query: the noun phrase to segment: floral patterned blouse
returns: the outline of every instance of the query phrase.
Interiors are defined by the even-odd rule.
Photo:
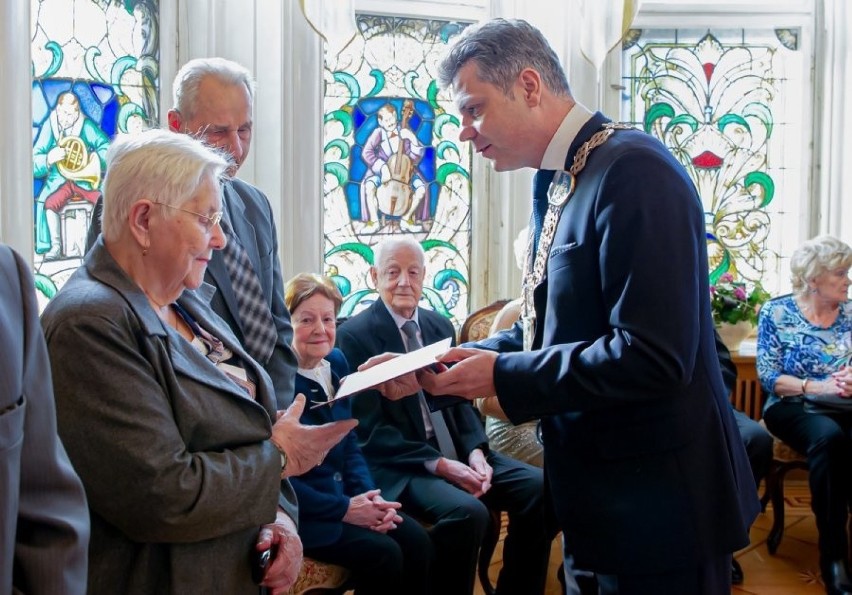
[[[842,302],[838,317],[829,328],[816,327],[804,317],[792,295],[785,295],[766,302],[760,310],[758,328],[756,367],[761,384],[768,397],[764,407],[764,412],[781,399],[773,390],[778,377],[784,374],[816,380],[823,380],[846,363],[852,350],[852,301]],[[800,396],[786,398],[800,400]]]

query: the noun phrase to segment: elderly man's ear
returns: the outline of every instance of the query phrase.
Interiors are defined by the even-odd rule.
[[[182,118],[180,112],[175,109],[170,109],[167,114],[167,118],[169,129],[174,132],[182,132]]]

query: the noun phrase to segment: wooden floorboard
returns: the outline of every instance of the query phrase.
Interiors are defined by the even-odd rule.
[[[773,521],[771,505],[758,518],[751,529],[751,544],[734,555],[744,569],[745,579],[743,585],[733,586],[733,595],[817,595],[825,592],[819,575],[816,526],[810,508],[810,495],[806,480],[789,481],[785,481],[785,529],[782,541],[775,556],[770,555],[765,542]],[[560,586],[556,578],[556,570],[561,562],[561,553],[556,540],[552,549],[546,595],[561,595]],[[502,563],[502,542],[505,532],[505,527],[489,570],[490,577],[495,580]],[[475,595],[484,595],[481,587],[477,581]]]

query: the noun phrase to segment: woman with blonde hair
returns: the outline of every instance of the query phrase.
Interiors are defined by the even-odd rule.
[[[852,251],[848,245],[831,236],[821,236],[806,242],[792,254],[791,265],[793,293],[770,300],[761,308],[758,327],[757,368],[761,383],[768,396],[763,413],[767,428],[776,436],[798,451],[807,455],[812,505],[818,528],[821,569],[827,593],[832,594],[852,592],[847,566],[848,552],[847,522],[852,492],[849,470],[852,466],[852,372],[848,360],[852,352],[852,304],[848,297]]]

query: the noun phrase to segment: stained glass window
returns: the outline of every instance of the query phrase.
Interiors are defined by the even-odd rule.
[[[35,246],[36,283],[43,296],[49,299],[80,264],[85,250],[85,237],[92,215],[93,206],[100,193],[106,150],[115,134],[130,134],[158,121],[159,65],[158,0],[31,0],[32,30],[32,109]]]
[[[359,34],[338,56],[328,56],[325,64],[324,133],[324,239],[325,272],[335,280],[345,299],[340,316],[350,316],[377,298],[368,270],[373,263],[373,248],[383,239],[395,234],[408,234],[420,242],[426,253],[426,278],[421,305],[447,315],[457,326],[466,318],[469,306],[471,211],[470,148],[459,142],[459,119],[452,113],[451,100],[439,91],[435,79],[437,64],[449,40],[465,27],[457,22],[389,17],[361,14],[356,17]]]
[[[630,30],[623,45],[623,79],[622,118],[660,138],[685,167],[695,183],[703,202],[712,282],[727,272],[745,281],[760,281],[771,290],[777,290],[782,269],[780,262],[791,250],[788,239],[798,237],[798,223],[806,187],[804,156],[807,148],[803,126],[803,104],[807,91],[805,58],[799,49],[798,30]]]

